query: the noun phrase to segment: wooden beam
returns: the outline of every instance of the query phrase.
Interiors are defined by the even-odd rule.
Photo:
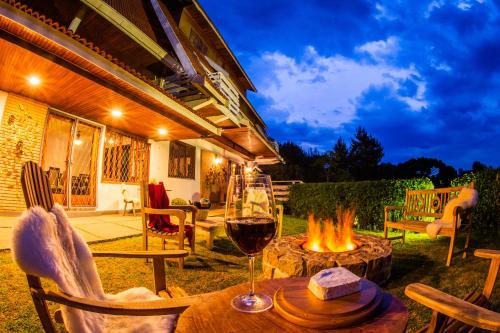
[[[200,103],[193,106],[192,105],[193,110],[198,110],[211,104],[216,103],[215,99],[211,98],[209,98],[203,102]]]
[[[224,115],[220,115],[222,116],[215,116],[207,117],[209,120],[216,124],[218,124],[224,121],[229,119],[230,118]]]
[[[157,17],[163,30],[167,36],[173,48],[185,71],[192,77],[199,76],[195,69],[193,64],[187,55],[178,37],[175,33],[160,5],[157,0],[149,0]]]
[[[183,73],[184,69],[171,55],[141,30],[138,28],[131,22],[117,11],[102,0],[80,0],[108,21],[149,52],[168,67],[178,74]]]

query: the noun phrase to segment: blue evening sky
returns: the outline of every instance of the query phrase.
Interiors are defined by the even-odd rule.
[[[478,160],[489,165],[500,166],[500,6],[496,2],[485,0],[430,1],[398,0],[363,1],[357,0],[240,0],[199,0],[258,88],[257,94],[249,93],[249,97],[268,125],[268,135],[281,142],[291,140],[307,148],[330,150],[340,135],[349,143],[357,126],[363,126],[382,143],[385,153],[383,161],[397,163],[416,157],[433,157],[459,168],[469,169],[473,161]]]

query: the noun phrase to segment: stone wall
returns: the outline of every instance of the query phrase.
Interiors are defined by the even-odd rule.
[[[4,109],[0,127],[0,210],[19,211],[25,208],[24,200],[21,188],[20,179],[21,168],[23,163],[27,161],[32,160],[39,164],[44,130],[48,110],[48,106],[24,97],[12,94],[8,94]]]

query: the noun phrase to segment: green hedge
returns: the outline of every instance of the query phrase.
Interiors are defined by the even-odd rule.
[[[389,205],[402,205],[404,202],[406,189],[430,189],[434,188],[431,180],[427,178],[420,179],[367,181],[355,182],[323,183],[310,183],[293,185],[290,190],[288,205],[291,213],[296,216],[301,217],[305,217],[309,212],[313,212],[317,217],[330,217],[335,219],[336,213],[336,206],[340,204],[345,207],[352,207],[356,209],[357,221],[357,226],[363,229],[373,229],[378,230],[383,229],[384,213],[384,206]]]
[[[468,184],[472,181],[474,181],[474,188],[478,191],[479,197],[478,205],[475,208],[473,214],[473,229],[478,232],[487,233],[493,232],[498,234],[498,229],[500,225],[500,169],[487,169],[474,173],[467,173],[462,176],[451,181],[451,186],[460,186]]]

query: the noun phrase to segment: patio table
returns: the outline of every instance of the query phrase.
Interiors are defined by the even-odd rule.
[[[188,308],[180,317],[176,331],[180,333],[199,332],[213,333],[234,332],[254,333],[273,332],[307,333],[318,332],[338,332],[342,333],[353,332],[377,332],[398,333],[406,330],[409,315],[406,306],[397,298],[387,293],[384,293],[382,304],[380,308],[371,319],[355,327],[331,330],[324,330],[312,329],[298,326],[286,320],[279,315],[274,308],[265,312],[254,314],[241,313],[233,309],[230,304],[231,299],[237,295],[248,292],[249,283],[242,283],[214,293],[210,293],[207,297],[202,298],[200,302]],[[256,291],[265,293],[271,296],[281,287],[291,282],[292,278],[267,280],[256,282]],[[292,279],[307,279],[307,277]]]

